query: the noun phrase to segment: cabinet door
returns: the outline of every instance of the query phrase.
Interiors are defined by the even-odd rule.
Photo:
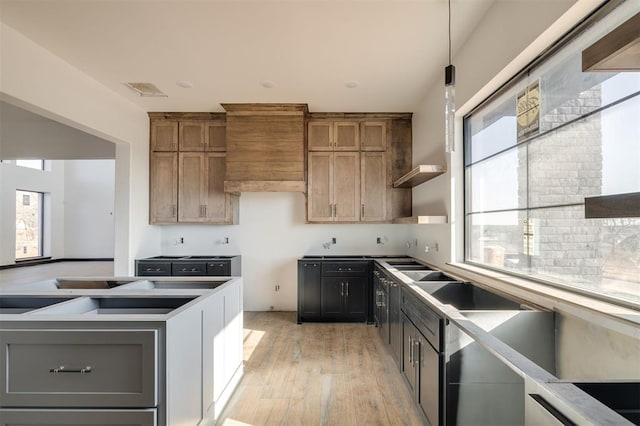
[[[150,159],[150,224],[164,224],[177,222],[178,168],[178,154],[174,152],[152,152]]]
[[[345,288],[345,279],[338,277],[323,277],[321,280],[321,311],[323,319],[336,319],[344,316],[343,303]]]
[[[178,122],[174,120],[167,120],[165,121],[155,121],[151,123],[151,133],[150,137],[151,143],[151,151],[178,151]]]
[[[363,152],[361,160],[361,221],[372,222],[384,221],[386,218],[386,193],[387,189],[386,180],[386,154],[383,152]]]
[[[416,332],[416,328],[403,313],[401,316],[401,323],[403,343],[402,344],[403,349],[402,364],[402,368],[403,374],[410,385],[411,391],[415,393],[416,385],[416,369],[414,361],[414,345]]]
[[[205,215],[205,207],[203,202],[206,192],[206,164],[204,161],[204,154],[199,153],[181,152],[179,155],[179,181],[178,220],[181,222],[202,222],[206,220]]]
[[[231,276],[231,268],[230,261],[217,261],[207,262],[206,267],[206,276]]]
[[[347,318],[353,320],[362,319],[362,320],[366,319],[368,312],[368,298],[367,283],[368,279],[365,277],[348,277],[343,279],[345,285],[344,289],[345,303],[345,313]]]
[[[421,334],[418,331],[419,348],[416,352],[418,357],[417,362],[419,365],[419,385],[418,402],[424,413],[432,425],[439,424],[439,407],[440,377],[439,373],[440,369],[440,359],[439,355]]]
[[[226,151],[226,123],[223,121],[206,121],[204,124],[205,150],[215,152],[222,152]]]
[[[334,152],[334,178],[334,221],[353,222],[360,221],[360,152]]]
[[[338,121],[334,123],[333,133],[333,151],[358,151],[360,148],[360,127],[358,122]]]
[[[180,151],[205,151],[205,123],[202,121],[179,121],[179,147]]]
[[[308,147],[308,151],[329,151],[333,150],[333,121],[318,121],[310,120],[307,124],[308,135],[307,133]]]
[[[305,262],[298,265],[298,320],[299,324],[303,319],[319,319],[322,313],[321,306],[321,268],[319,262]]]
[[[333,181],[334,171],[332,158],[334,154],[326,152],[309,152],[308,173],[307,204],[307,219],[309,222],[318,221],[333,221],[333,195],[334,197]]]
[[[232,212],[231,195],[224,192],[224,183],[226,166],[224,153],[210,153],[205,154],[206,162],[206,175],[205,190],[204,207],[205,221],[209,223],[232,223]]]
[[[385,151],[387,143],[386,139],[386,122],[382,121],[366,121],[361,123],[361,131],[360,135],[361,139],[361,150],[366,151]]]

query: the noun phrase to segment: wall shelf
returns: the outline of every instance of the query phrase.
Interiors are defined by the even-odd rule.
[[[414,187],[445,173],[446,173],[446,167],[437,165],[419,165],[403,176],[396,180],[393,184],[393,188],[409,188]]]
[[[447,224],[447,216],[412,216],[410,217],[406,217],[393,219],[394,224]]]

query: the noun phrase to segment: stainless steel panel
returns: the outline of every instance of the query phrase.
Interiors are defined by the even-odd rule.
[[[33,330],[0,330],[0,384],[0,403],[4,407],[155,407],[157,403],[157,386],[158,362],[157,331],[152,329],[142,330]]]

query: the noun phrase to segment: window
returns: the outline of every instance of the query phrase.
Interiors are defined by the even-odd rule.
[[[16,190],[16,260],[21,260],[40,257],[44,254],[42,252],[43,232],[43,193]]]
[[[16,165],[23,167],[25,167],[40,170],[45,170],[45,164],[44,160],[16,160]]]
[[[623,4],[521,74],[464,118],[465,195],[465,257],[468,262],[525,276],[635,306],[640,305],[640,218],[609,219],[584,219],[584,197],[640,191],[640,72],[610,73],[581,73],[581,51],[630,16],[630,4]],[[518,114],[533,111],[530,117]],[[518,104],[528,106],[518,110]]]

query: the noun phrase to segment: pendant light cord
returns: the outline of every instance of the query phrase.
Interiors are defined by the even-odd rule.
[[[448,47],[449,61],[449,65],[453,64],[452,63],[451,56],[451,0],[448,0],[448,43],[449,41]]]

